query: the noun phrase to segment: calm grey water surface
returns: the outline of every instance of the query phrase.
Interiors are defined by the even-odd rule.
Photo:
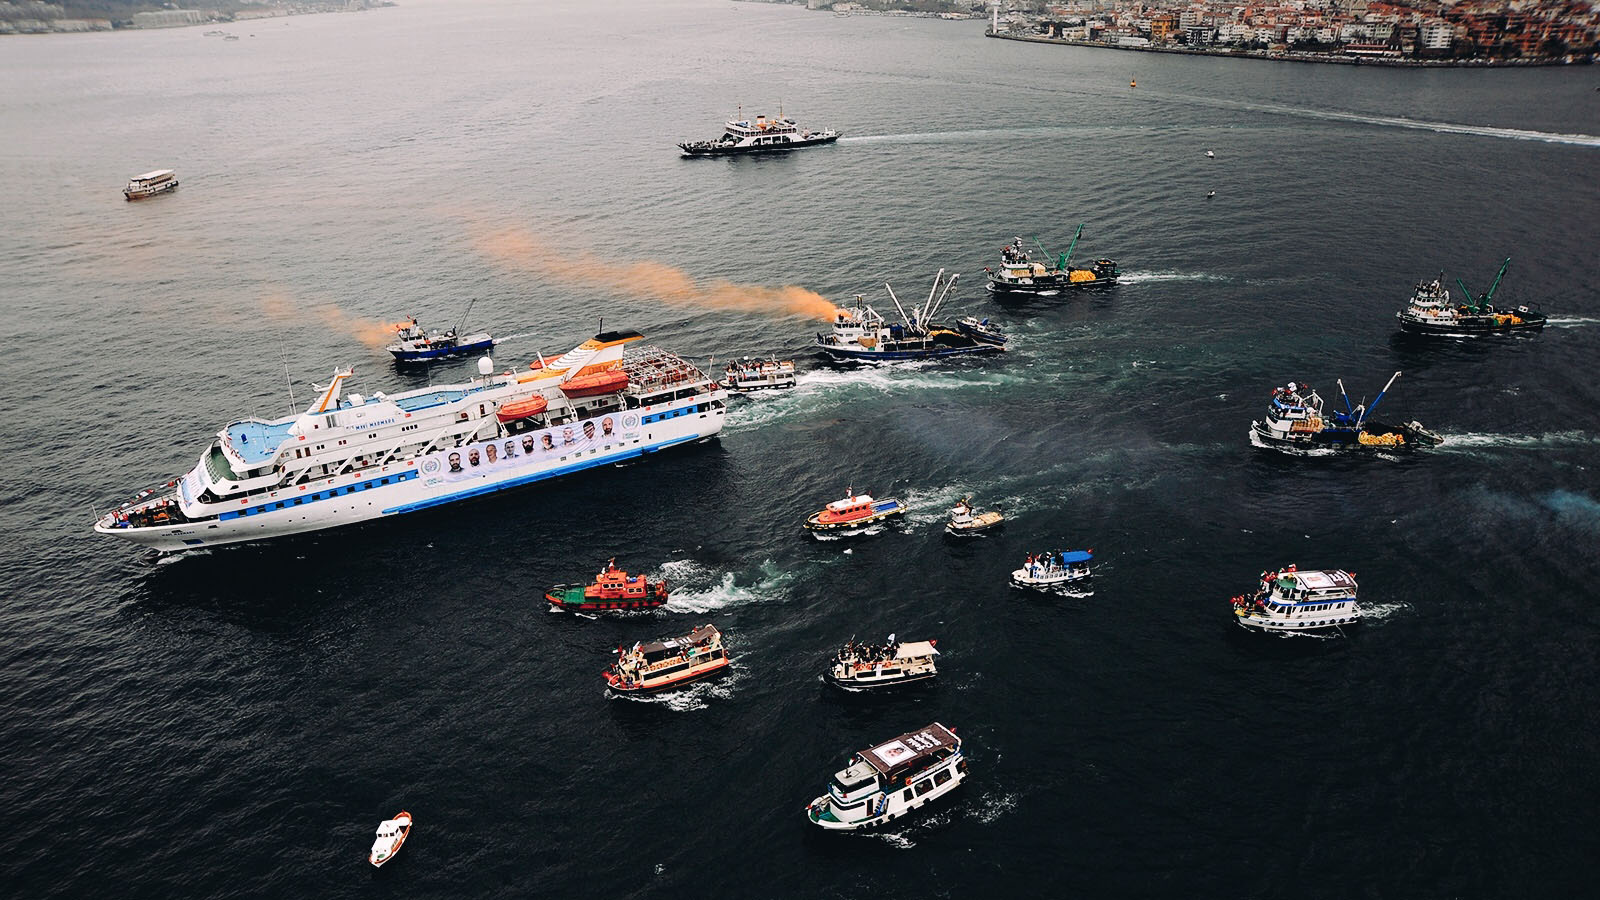
[[[1596,779],[1600,395],[1600,98],[1594,69],[1417,72],[1199,59],[986,41],[981,24],[853,17],[728,2],[523,4],[502,0],[239,23],[236,43],[186,30],[0,40],[0,170],[10,187],[0,228],[4,498],[0,876],[17,896],[796,896],[1572,897],[1593,889]],[[360,340],[363,324],[415,313],[442,324],[478,297],[471,322],[513,336],[497,354],[508,364],[570,347],[605,321],[694,356],[806,352],[818,322],[794,315],[666,305],[618,279],[643,260],[677,267],[701,282],[805,286],[839,302],[892,281],[914,295],[940,266],[965,273],[955,310],[992,316],[1016,336],[1005,358],[868,370],[835,370],[805,357],[799,391],[734,406],[720,443],[519,493],[277,545],[158,559],[91,535],[93,507],[190,467],[214,429],[240,414],[277,415],[336,364],[353,364],[363,392],[418,385]],[[815,835],[800,813],[852,751],[935,718],[962,730],[974,775],[958,801],[885,837]],[[1244,438],[1272,386],[1294,379],[1370,397],[1399,369],[1386,411],[1443,431],[1445,447],[1414,461],[1264,458]],[[1372,620],[1345,640],[1250,640],[1230,624],[1227,603],[1263,568],[1291,562],[1356,570]],[[1541,304],[1555,323],[1537,338],[1421,346],[1396,340],[1392,317],[1413,282],[1443,269],[1482,290],[1505,255],[1514,260],[1502,297]],[[737,656],[732,678],[655,704],[606,699],[598,675],[617,644],[679,632],[707,620],[722,626]],[[1116,257],[1130,277],[1113,291],[1004,307],[981,291],[981,269],[1014,234],[1061,246],[1087,221],[1080,255]],[[943,683],[899,702],[854,703],[825,693],[817,675],[832,644],[889,633],[941,639]],[[611,557],[671,578],[678,592],[665,612],[601,620],[545,614],[538,593]],[[837,146],[767,159],[680,160],[674,141],[712,136],[730,112],[774,112],[779,102],[804,125],[845,131]],[[808,541],[797,523],[848,484],[911,503],[907,529],[847,544]],[[1092,600],[1043,599],[1007,589],[1004,575],[1027,550],[1092,545],[1103,558]],[[1001,535],[957,545],[937,532],[947,505],[968,491],[1013,516]],[[404,806],[420,824],[398,861],[375,874],[364,858],[376,822]],[[128,175],[164,165],[180,170],[178,194],[132,205],[117,194]],[[571,255],[565,271],[518,266],[488,250],[498,234]]]

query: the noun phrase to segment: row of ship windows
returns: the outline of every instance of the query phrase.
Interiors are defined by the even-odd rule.
[[[641,420],[641,424],[650,424],[657,421],[665,420],[685,415],[693,414],[702,411],[703,405],[698,404],[674,410],[643,416]]]
[[[237,517],[254,515],[304,504],[403,481],[417,476],[415,472],[405,472],[353,485],[313,493],[221,515],[219,519],[224,520]]]

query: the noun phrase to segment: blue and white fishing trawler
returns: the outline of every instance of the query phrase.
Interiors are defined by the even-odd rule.
[[[1346,409],[1325,414],[1323,399],[1307,384],[1291,382],[1286,386],[1274,389],[1266,415],[1260,420],[1252,422],[1250,436],[1253,446],[1299,455],[1327,455],[1342,453],[1408,452],[1442,443],[1444,438],[1414,420],[1400,425],[1380,423],[1369,418],[1400,374],[1397,370],[1369,408],[1365,405],[1352,406],[1341,380],[1338,384]]]
[[[94,531],[166,552],[274,538],[397,515],[534,483],[716,436],[723,427],[728,394],[707,374],[676,354],[650,347],[626,348],[643,338],[635,331],[601,332],[555,360],[537,359],[527,370],[497,374],[489,357],[479,359],[479,377],[456,385],[426,387],[392,395],[342,392],[353,371],[339,368],[306,411],[274,420],[240,419],[219,430],[186,476],[140,494],[97,519]]]
[[[461,326],[475,301],[470,303],[456,326],[446,331],[429,333],[420,325],[415,317],[410,317],[408,322],[396,325],[397,341],[385,348],[401,363],[425,362],[439,359],[472,355],[489,351],[497,343],[490,334],[483,332],[467,335],[460,335]]]
[[[889,284],[884,285],[902,318],[902,323],[889,323],[857,294],[854,308],[835,310],[831,333],[816,335],[816,345],[824,352],[838,359],[876,361],[903,361],[969,354],[1003,352],[1008,338],[986,318],[963,317],[953,324],[939,324],[933,319],[957,283],[959,275],[945,276],[942,268],[937,274],[927,300],[908,314]]]

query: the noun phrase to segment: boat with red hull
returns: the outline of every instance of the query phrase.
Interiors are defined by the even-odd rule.
[[[652,693],[669,690],[724,673],[729,668],[729,659],[719,630],[708,623],[683,636],[649,643],[637,643],[631,648],[619,647],[617,661],[603,675],[611,689],[623,693]]]
[[[655,608],[664,605],[668,599],[668,590],[665,581],[649,582],[644,575],[631,576],[625,571],[617,568],[613,557],[590,585],[563,584],[554,586],[545,593],[546,600],[558,609],[583,611]]]

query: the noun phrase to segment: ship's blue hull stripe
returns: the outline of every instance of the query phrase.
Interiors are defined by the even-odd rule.
[[[611,464],[640,456],[644,454],[698,439],[699,434],[629,450],[623,453],[594,459],[552,470],[528,475],[447,495],[383,510],[384,515],[403,513],[441,505],[572,473],[598,466]]]
[[[411,470],[383,476],[343,487],[310,491],[280,500],[240,510],[220,513],[217,517],[218,521],[226,521],[244,516],[256,515],[272,511],[300,506],[348,494],[406,481],[418,477],[418,472]]]
[[[901,360],[989,352],[999,352],[1005,349],[1003,345],[993,344],[985,344],[977,347],[926,351],[856,351],[824,346],[819,347],[825,352],[840,357],[865,360]]]

